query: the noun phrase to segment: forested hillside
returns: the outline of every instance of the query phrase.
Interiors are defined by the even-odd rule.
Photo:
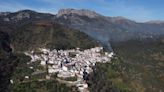
[[[129,76],[127,81],[135,82],[132,84],[132,88],[138,89],[137,92],[156,92],[160,91],[159,92],[164,90],[163,88],[164,80],[164,52],[163,35],[161,35],[158,39],[154,39],[136,40],[131,40],[124,43],[113,44],[113,48],[117,55],[121,57],[123,61],[132,66],[134,71],[133,72],[133,73],[130,72],[128,73],[132,75],[130,76]]]
[[[14,51],[25,51],[34,49],[39,48],[43,48],[58,49],[69,49],[78,47],[82,49],[85,49],[90,48],[96,46],[98,46],[97,42],[91,38],[87,35],[81,32],[70,29],[62,26],[54,22],[48,21],[35,21],[24,25],[20,27],[15,31],[13,35],[12,42],[14,47]]]

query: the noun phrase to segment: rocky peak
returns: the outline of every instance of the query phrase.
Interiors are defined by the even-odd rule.
[[[25,18],[30,18],[31,11],[32,12],[34,11],[26,10],[20,10],[22,11],[18,11],[16,15],[17,16],[11,17],[14,19],[21,20]]]
[[[61,9],[60,11],[59,9],[57,16],[59,17],[63,15],[67,15],[76,14],[82,16],[86,16],[90,18],[96,18],[94,17],[102,16],[96,13],[96,12],[85,9],[75,10],[77,9]]]
[[[22,11],[14,12],[2,12],[0,13],[0,17],[1,17],[3,21],[7,22],[12,21],[17,22],[24,19],[29,19],[31,15],[32,11],[28,10],[20,10]]]
[[[118,20],[128,20],[126,18],[121,16],[116,16],[118,17],[112,17],[113,19]]]
[[[30,18],[30,14],[25,12],[20,12],[22,13],[18,13],[16,16],[12,17],[14,19],[21,20],[25,18]]]
[[[0,16],[6,16],[11,13],[9,12],[0,12]]]

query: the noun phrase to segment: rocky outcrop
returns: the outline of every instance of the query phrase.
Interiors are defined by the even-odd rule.
[[[49,20],[53,18],[55,16],[51,14],[41,13],[40,13],[30,10],[20,10],[22,11],[14,12],[10,12],[12,13],[6,12],[1,12],[0,15],[0,22],[2,21],[5,22],[12,23],[16,24],[14,23],[19,24],[20,22],[20,24],[24,23],[28,21],[36,20],[40,20],[44,19]]]
[[[26,12],[21,12],[19,13],[15,16],[10,19],[14,20],[18,20],[17,21],[21,20],[25,18],[29,19],[30,18],[30,14]]]
[[[6,16],[7,15],[11,13],[9,12],[0,12],[0,16]]]
[[[57,15],[57,17],[64,15],[68,15],[75,14],[82,16],[86,16],[90,18],[94,18],[100,16],[102,16],[96,13],[96,12],[85,9],[75,10],[77,9],[63,9],[59,10],[59,11]]]

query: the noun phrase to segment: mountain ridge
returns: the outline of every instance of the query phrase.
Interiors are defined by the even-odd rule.
[[[71,28],[78,30],[85,33],[103,44],[106,46],[110,46],[107,44],[112,41],[116,42],[125,41],[132,39],[138,39],[142,40],[143,39],[150,38],[154,39],[159,36],[159,35],[164,34],[164,24],[162,23],[155,23],[157,24],[151,23],[141,23],[133,21],[123,17],[110,17],[101,15],[93,11],[88,10],[84,9],[78,9],[80,10],[74,9],[61,9],[58,14],[55,15],[46,13],[40,13],[30,10],[22,10],[14,13],[10,13],[4,16],[0,16],[0,22],[5,23],[10,23],[14,25],[20,26],[20,25],[28,23],[32,21],[41,20],[50,20]]]
[[[78,9],[80,10],[74,9],[60,9],[57,14],[58,18],[59,17],[63,15],[78,14],[76,15],[82,16],[86,16],[90,18],[95,18],[101,16],[103,16],[93,11],[85,9]]]
[[[92,10],[86,9],[81,9],[67,8],[62,8],[64,9],[59,9],[57,13],[56,14],[48,13],[36,12],[38,11],[28,9],[24,9],[13,12],[9,11],[11,12],[5,11],[7,12],[2,11],[4,12],[0,12],[0,17],[3,16],[5,16],[12,13],[18,13],[23,12],[30,13],[30,12],[43,14],[47,14],[55,16],[55,15],[60,16],[67,14],[72,14],[70,13],[74,14],[78,14],[82,16],[84,16],[82,15],[86,16],[90,14],[95,14],[97,16],[101,16],[113,18],[119,20],[128,20],[138,23],[155,23],[153,22],[163,23],[164,21],[162,20],[151,20],[143,22],[137,22],[134,20],[132,20],[122,16],[106,16],[98,13]],[[92,15],[90,16],[95,16],[93,15]],[[89,14],[86,14],[87,13]]]

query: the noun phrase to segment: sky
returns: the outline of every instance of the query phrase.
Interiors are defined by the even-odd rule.
[[[67,8],[82,9],[87,9],[92,10],[103,15],[112,17],[121,16],[129,19],[134,20],[138,22],[144,22],[152,20],[160,20],[164,21],[164,11],[163,13],[164,7],[164,0],[0,0],[0,12],[5,12],[7,11],[14,12],[19,10],[28,9],[34,10],[40,12],[56,14],[57,13],[59,9]]]

